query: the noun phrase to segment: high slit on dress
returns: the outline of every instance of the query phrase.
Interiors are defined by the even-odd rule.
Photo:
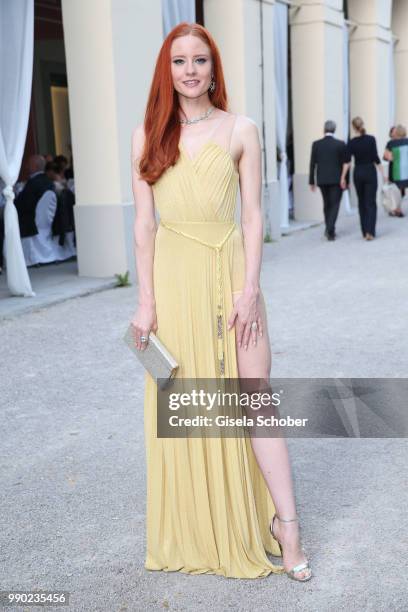
[[[237,116],[225,113],[217,123],[210,138],[192,158],[183,144],[179,144],[180,156],[175,165],[167,169],[153,187],[154,200],[160,219],[155,241],[153,276],[158,328],[156,334],[179,363],[178,378],[238,378],[235,329],[227,330],[227,321],[233,306],[232,293],[242,290],[245,282],[245,259],[241,227],[234,222],[239,176],[230,153],[230,140]],[[265,551],[280,557],[278,545],[269,533],[269,524],[275,509],[248,438],[157,438],[156,384],[147,372],[145,378],[144,416],[147,471],[147,548],[145,566],[148,570],[178,571],[193,574],[209,573],[238,578],[255,578],[283,572],[282,567],[271,562]],[[222,319],[217,319],[221,300]],[[221,249],[214,248],[225,239]]]

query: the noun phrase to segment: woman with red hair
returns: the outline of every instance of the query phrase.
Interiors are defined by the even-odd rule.
[[[261,149],[256,124],[247,117],[229,112],[219,51],[208,30],[197,24],[181,23],[167,35],[158,56],[143,123],[132,133],[132,181],[136,212],[134,235],[139,289],[137,311],[132,321],[137,349],[144,350],[152,330],[180,364],[177,377],[185,378],[269,380],[271,363],[265,304],[259,283],[263,238],[261,202]],[[179,571],[192,574],[213,573],[228,577],[253,578],[285,572],[295,580],[306,581],[312,574],[301,546],[288,452],[284,437],[174,438],[157,437],[157,388],[154,380],[147,372],[145,380],[145,430],[147,469],[147,551],[145,567],[151,570]],[[241,226],[234,221],[238,184],[241,192]],[[283,566],[273,564],[265,552],[283,556]],[[157,226],[155,210],[161,218]]]

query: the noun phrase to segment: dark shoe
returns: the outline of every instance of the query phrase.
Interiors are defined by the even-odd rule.
[[[336,235],[335,234],[331,234],[327,236],[327,240],[330,241],[334,241],[336,239]]]

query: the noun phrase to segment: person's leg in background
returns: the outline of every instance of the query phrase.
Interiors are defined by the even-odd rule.
[[[365,220],[365,214],[364,179],[361,172],[359,167],[357,165],[354,170],[353,178],[358,198],[358,205],[361,231],[364,238],[366,233]]]
[[[374,237],[375,237],[376,226],[377,210],[377,202],[376,200],[378,183],[376,169],[374,168],[375,173],[371,177],[365,184],[365,198],[366,206],[365,204],[366,218],[366,233]]]
[[[325,236],[328,237],[328,219],[327,219],[329,204],[329,186],[327,185],[319,185],[319,188],[321,192],[323,200],[323,210],[325,225]]]
[[[404,199],[406,192],[406,187],[404,186],[400,186],[399,184],[399,187],[401,195],[401,206],[400,206],[394,210],[394,215],[392,216],[403,217],[405,216],[403,212],[401,207],[402,205],[402,200]]]
[[[328,236],[335,238],[335,225],[337,220],[342,194],[342,190],[340,185],[333,184],[329,186],[328,195],[328,203],[329,201],[327,212],[327,226]]]

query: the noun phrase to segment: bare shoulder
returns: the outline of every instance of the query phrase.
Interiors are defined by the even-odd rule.
[[[132,146],[132,154],[135,158],[140,155],[142,151],[144,146],[145,138],[144,124],[142,123],[134,128],[132,132],[131,142]]]
[[[254,143],[259,142],[259,131],[256,122],[251,118],[247,116],[237,114],[236,118],[235,129],[236,136],[243,146],[247,143]]]
[[[236,116],[236,128],[237,132],[245,134],[253,134],[258,132],[258,128],[256,122],[251,118],[247,116],[238,114]]]
[[[234,129],[234,138],[236,149],[238,153],[238,159],[242,160],[245,155],[255,159],[260,152],[260,142],[259,131],[256,122],[251,118],[247,116],[237,114]]]

